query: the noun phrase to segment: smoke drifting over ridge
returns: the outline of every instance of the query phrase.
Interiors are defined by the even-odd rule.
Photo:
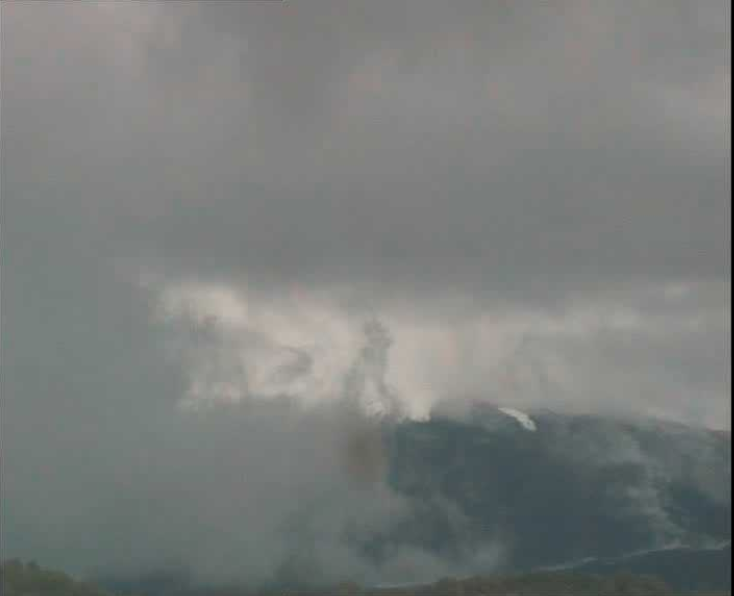
[[[246,392],[261,396],[288,395],[307,405],[346,398],[360,403],[362,411],[424,417],[438,400],[468,398],[532,407],[537,406],[584,412],[650,415],[682,421],[709,425],[710,393],[718,382],[716,367],[725,368],[726,351],[709,340],[731,325],[727,315],[716,311],[716,288],[647,287],[622,290],[614,298],[596,297],[562,309],[507,308],[502,306],[480,309],[460,297],[416,306],[399,301],[383,302],[379,321],[373,311],[348,294],[301,291],[294,294],[262,296],[243,284],[172,283],[147,277],[146,286],[159,297],[158,317],[181,335],[180,351],[190,367],[190,402],[238,400]],[[681,353],[683,339],[693,345],[700,342],[698,371],[685,370],[692,355]],[[648,376],[653,371],[666,367],[672,358],[680,362],[681,372]],[[681,402],[680,410],[670,398],[687,390],[700,398]],[[693,301],[702,305],[695,313],[688,310]]]
[[[383,581],[460,571],[482,560],[488,571],[502,552],[497,543],[461,561],[438,561],[429,553],[405,547],[378,567],[362,556],[352,536],[370,539],[401,519],[410,507],[384,484],[384,445],[367,411],[425,417],[440,399],[472,398],[577,411],[649,415],[715,427],[728,424],[730,408],[729,146],[730,116],[729,5],[713,0],[698,3],[652,0],[643,7],[569,0],[551,4],[414,0],[360,3],[320,0],[303,6],[249,3],[2,3],[1,307],[2,552],[74,571],[136,573],[186,566],[201,580],[265,582],[284,568]]]
[[[101,385],[93,402],[36,396],[23,400],[3,399],[3,420],[12,419],[16,424],[3,427],[3,441],[18,446],[37,415],[34,408],[43,403],[48,428],[24,449],[4,452],[3,485],[3,543],[10,553],[85,574],[126,577],[165,572],[188,574],[195,582],[260,584],[283,578],[305,583],[331,582],[346,579],[370,582],[434,578],[457,570],[488,569],[499,560],[499,545],[450,562],[412,545],[394,546],[384,561],[374,561],[362,552],[362,545],[380,537],[412,513],[409,500],[392,492],[385,483],[386,457],[379,424],[366,414],[361,386],[378,385],[384,343],[372,344],[368,334],[342,379],[341,397],[308,403],[287,395],[259,395],[243,389],[234,401],[212,394],[213,401],[193,404],[187,396],[189,361],[182,361],[170,346],[183,340],[179,334],[153,329],[143,318],[151,303],[134,301],[124,285],[117,285],[109,296],[113,308],[93,323],[100,334],[90,338],[87,366],[94,371],[111,353],[102,354],[107,331],[121,331],[123,322],[131,323],[110,348],[119,359],[137,354],[138,366],[119,370],[129,394]],[[66,366],[52,371],[57,389],[70,382],[82,387],[95,379],[72,379]],[[155,380],[158,374],[175,381],[164,394],[151,394],[148,387],[166,387]],[[53,491],[37,491],[39,475],[52,483]],[[3,382],[7,392],[22,376],[22,370]],[[79,321],[57,321],[53,322],[70,332]],[[206,351],[211,347],[197,338],[189,348]],[[374,320],[366,329],[381,338]],[[39,355],[55,348],[38,346]],[[130,306],[142,308],[131,318]]]

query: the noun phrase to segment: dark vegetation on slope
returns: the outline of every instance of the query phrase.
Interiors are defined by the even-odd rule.
[[[713,591],[724,588],[731,589],[731,546],[715,550],[676,549],[643,554],[615,561],[595,561],[574,568],[573,572],[604,575],[609,575],[623,571],[634,574],[647,574],[665,578],[668,582],[679,590],[692,591],[696,590],[703,591],[708,590]]]
[[[468,545],[477,548],[498,538],[506,548],[506,571],[526,571],[592,557],[615,558],[676,543],[699,548],[731,539],[731,437],[704,430],[651,421],[638,423],[588,416],[563,416],[551,413],[532,414],[538,431],[526,431],[514,420],[488,405],[472,413],[468,422],[446,417],[397,425],[388,432],[390,460],[389,484],[398,492],[411,498],[415,504],[414,519],[398,528],[390,539],[449,556]]]
[[[154,596],[268,596],[338,596],[565,596],[675,596],[682,593],[673,591],[663,582],[655,577],[624,574],[606,577],[564,572],[548,572],[504,577],[479,577],[464,579],[445,579],[429,585],[386,588],[363,589],[355,584],[345,583],[332,588],[327,587],[305,591],[250,592],[235,588],[227,589],[190,589],[172,588],[170,592],[160,583]],[[109,596],[109,594],[91,585],[75,581],[63,573],[42,569],[33,563],[25,564],[18,561],[10,561],[2,564],[2,596]],[[724,596],[724,592],[700,592],[695,596]]]
[[[16,560],[12,560],[3,563],[0,569],[1,596],[109,596],[109,593],[91,584],[74,580],[64,573],[41,568],[34,562],[26,563]]]

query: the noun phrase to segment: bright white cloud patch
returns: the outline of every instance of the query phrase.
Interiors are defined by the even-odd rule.
[[[408,310],[398,304],[386,305],[376,318],[384,330],[373,336],[365,324],[374,314],[349,308],[326,293],[316,295],[302,290],[280,298],[264,297],[243,285],[158,281],[159,315],[173,331],[171,345],[177,355],[187,363],[189,385],[185,403],[190,406],[241,400],[245,397],[264,399],[287,395],[308,406],[337,401],[349,394],[367,411],[381,414],[398,406],[407,416],[426,418],[435,402],[449,398],[470,398],[506,404],[505,413],[516,418],[525,429],[534,430],[534,422],[522,412],[522,405],[541,406],[562,410],[632,412],[713,426],[721,426],[720,399],[694,399],[724,391],[720,379],[705,376],[660,374],[661,367],[694,365],[695,354],[678,353],[688,341],[705,341],[711,333],[726,334],[730,323],[716,308],[695,308],[697,288],[674,292],[667,286],[580,304],[560,312],[524,308],[476,311],[463,306],[449,318],[426,303],[421,308]],[[660,306],[648,311],[651,295]],[[697,358],[718,358],[715,353],[706,355],[706,348]],[[646,352],[637,356],[638,346],[643,346]]]

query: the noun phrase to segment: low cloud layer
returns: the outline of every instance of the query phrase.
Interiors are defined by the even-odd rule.
[[[720,308],[721,287],[696,285],[634,287],[621,290],[612,296],[593,295],[560,308],[480,308],[457,299],[437,304],[429,300],[420,306],[397,303],[384,306],[379,319],[368,309],[302,290],[283,296],[259,296],[243,286],[156,283],[149,278],[146,287],[159,297],[156,319],[178,333],[169,348],[188,362],[188,403],[235,402],[246,397],[287,395],[306,405],[338,401],[358,389],[364,411],[396,412],[424,418],[437,401],[454,398],[488,400],[497,403],[616,414],[641,414],[719,428],[724,423],[727,358],[726,337],[731,320]],[[355,372],[355,361],[364,365]],[[352,379],[348,390],[344,379]]]
[[[192,566],[199,577],[266,580],[294,558],[289,522],[313,506],[310,550],[339,576],[408,578],[440,564],[422,551],[394,553],[395,569],[375,568],[348,545],[349,527],[371,536],[401,518],[407,505],[382,482],[382,452],[364,412],[425,417],[438,401],[466,398],[563,410],[653,416],[716,428],[728,427],[730,411],[730,5],[721,1],[650,0],[642,6],[572,0],[553,3],[407,0],[368,3],[321,0],[305,3],[2,3],[2,155],[0,216],[2,223],[2,551],[85,572],[116,569],[122,559],[136,572],[177,565]],[[484,564],[501,558],[501,545],[486,545]]]

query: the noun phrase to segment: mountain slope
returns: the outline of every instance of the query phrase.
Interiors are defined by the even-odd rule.
[[[662,548],[673,544],[702,547],[730,539],[731,517],[731,483],[730,436],[705,430],[647,420],[634,422],[591,416],[564,416],[548,412],[517,413],[486,405],[472,409],[467,417],[437,416],[426,422],[408,422],[395,426],[388,433],[391,485],[415,503],[415,516],[392,536],[393,540],[406,541],[459,560],[463,552],[500,541],[504,549],[504,568],[526,570],[591,557],[620,557],[633,552]]]
[[[429,583],[448,575],[462,577],[535,572],[555,568],[610,577],[630,572],[660,577],[675,590],[730,590],[731,582],[730,548],[721,548],[731,535],[731,435],[651,420],[630,421],[597,416],[569,416],[546,411],[528,411],[484,405],[462,412],[437,414],[427,421],[384,421],[376,434],[379,450],[372,433],[351,433],[344,450],[350,478],[368,485],[384,473],[386,482],[407,504],[406,512],[377,533],[359,525],[345,540],[378,570],[390,570],[390,577],[378,581]],[[315,578],[328,576],[299,547],[300,534],[293,532],[294,560],[274,580],[273,589],[313,587]],[[149,594],[183,594],[188,583],[184,576],[108,583],[109,587]],[[293,528],[309,528],[308,510]]]
[[[0,567],[0,593],[4,596],[41,596],[45,595],[62,596],[109,596],[108,592],[103,591],[94,585],[77,581],[61,572],[44,569],[33,563],[25,563],[13,560],[2,563]]]
[[[675,585],[678,590],[693,591],[731,590],[731,545],[722,548],[700,549],[679,548],[650,552],[617,559],[591,561],[571,568],[574,573],[612,575],[623,571],[629,573],[662,577],[671,585]]]

